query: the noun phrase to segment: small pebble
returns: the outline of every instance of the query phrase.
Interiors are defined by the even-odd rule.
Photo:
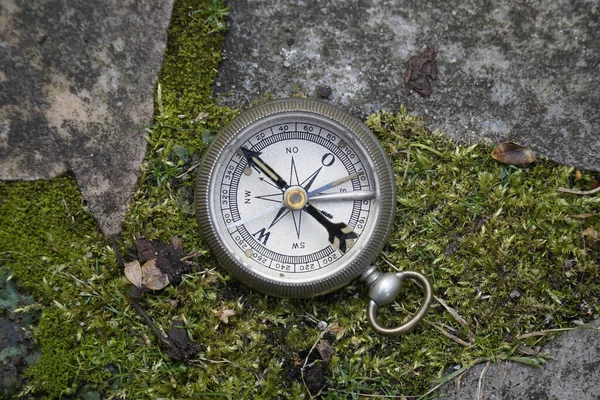
[[[328,99],[332,94],[332,88],[329,86],[324,85],[320,85],[316,87],[315,91],[318,97],[325,99]]]
[[[286,61],[283,62],[283,66],[287,68],[289,68],[291,66],[290,62],[286,60]]]
[[[520,297],[521,295],[519,291],[515,289],[516,290],[511,291],[510,296],[510,297],[514,299]]]
[[[326,321],[320,321],[317,325],[317,327],[318,329],[323,331],[327,329],[328,325]]]

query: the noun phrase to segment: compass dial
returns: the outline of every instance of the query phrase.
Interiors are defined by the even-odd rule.
[[[197,214],[203,234],[216,257],[238,279],[260,291],[277,296],[307,297],[334,290],[360,275],[378,253],[387,238],[393,218],[395,197],[391,168],[378,142],[361,122],[336,107],[312,100],[290,99],[267,103],[241,114],[218,136],[207,151],[198,175],[196,191]]]

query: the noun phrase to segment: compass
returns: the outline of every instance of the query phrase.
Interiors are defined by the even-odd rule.
[[[368,320],[378,333],[390,336],[405,332],[410,329],[422,318],[431,302],[432,294],[431,286],[426,276],[414,271],[381,273],[371,265],[382,249],[392,228],[395,212],[395,180],[390,163],[377,139],[363,123],[340,108],[315,100],[295,98],[268,102],[248,110],[236,117],[214,140],[206,151],[198,172],[195,194],[197,216],[202,234],[216,259],[236,278],[259,292],[279,297],[306,298],[331,292],[360,277],[369,287]],[[415,279],[423,289],[424,298],[418,311],[407,323],[393,328],[382,326],[377,320],[377,308],[395,301],[404,279]]]

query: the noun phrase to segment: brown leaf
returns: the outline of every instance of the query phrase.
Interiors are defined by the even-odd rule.
[[[124,271],[126,277],[129,281],[131,283],[136,287],[141,288],[142,284],[142,273],[139,261],[136,260],[126,264]]]
[[[502,163],[512,165],[526,165],[535,161],[536,157],[531,150],[512,142],[503,142],[494,148],[491,154],[492,158]]]
[[[220,321],[221,321],[227,325],[229,321],[229,317],[236,315],[236,311],[232,309],[228,309],[224,307],[221,307],[216,313]]]
[[[333,354],[334,353],[332,345],[327,341],[325,340],[321,340],[317,343],[316,348],[320,356],[323,361],[328,362],[330,361]]]
[[[599,233],[595,229],[593,226],[590,226],[584,230],[583,233],[584,236],[588,236],[591,241],[597,241],[599,237]]]
[[[156,265],[156,258],[148,261],[141,267],[142,283],[144,286],[152,290],[159,290],[164,288],[169,284],[169,280],[168,275],[162,272]]]
[[[428,45],[427,49],[422,53],[411,57],[408,62],[404,77],[404,83],[408,92],[415,91],[424,96],[428,96],[432,94],[432,89],[430,79],[435,80],[437,79],[436,49]]]
[[[329,332],[338,340],[342,337],[345,332],[345,331],[340,324],[336,322],[329,328]]]

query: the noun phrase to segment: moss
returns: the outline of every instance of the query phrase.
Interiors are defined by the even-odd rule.
[[[34,378],[36,387],[44,392],[51,398],[72,394],[76,386],[71,386],[77,371],[76,362],[76,354],[73,350],[76,343],[75,337],[76,327],[76,322],[72,320],[68,321],[60,309],[53,307],[45,309],[38,328],[36,337],[42,352],[41,360],[27,371],[28,376]]]
[[[309,300],[275,299],[253,292],[224,273],[214,261],[199,237],[192,202],[194,168],[210,139],[236,112],[216,105],[211,95],[223,38],[213,21],[206,27],[206,10],[224,8],[216,2],[183,0],[175,3],[164,62],[157,89],[155,123],[148,130],[149,151],[142,167],[143,173],[126,216],[120,248],[127,258],[136,233],[148,239],[168,240],[179,235],[187,251],[199,251],[198,266],[178,285],[144,295],[139,302],[159,329],[169,331],[173,317],[184,322],[188,335],[202,346],[201,354],[188,365],[174,361],[165,352],[154,333],[133,309],[119,266],[78,193],[73,178],[66,176],[46,182],[0,184],[0,247],[8,265],[43,308],[41,322],[34,335],[43,350],[42,360],[29,371],[29,391],[54,397],[103,393],[105,398],[297,398],[309,395],[297,372],[312,345],[324,335],[316,326],[320,320],[335,328],[334,356],[325,370],[326,383],[321,396],[331,399],[357,398],[361,395],[422,395],[434,381],[456,365],[467,366],[478,358],[501,359],[512,356],[519,345],[538,346],[537,338],[518,340],[520,334],[542,329],[570,327],[575,319],[587,320],[597,315],[600,290],[597,265],[599,246],[581,233],[590,225],[600,229],[600,199],[557,194],[557,186],[568,186],[574,171],[542,160],[528,168],[503,167],[488,157],[490,149],[483,145],[457,146],[438,133],[428,131],[422,121],[402,109],[397,113],[381,112],[366,120],[390,156],[397,179],[398,205],[394,232],[378,262],[384,270],[388,261],[400,269],[417,269],[433,279],[437,294],[466,319],[468,327],[461,327],[443,307],[434,306],[426,320],[454,328],[453,334],[467,341],[473,332],[473,347],[462,347],[425,323],[401,338],[389,339],[375,335],[366,321],[364,289],[352,284],[332,294]],[[381,314],[384,321],[398,322],[417,307],[418,289],[407,287],[402,301]],[[223,307],[236,311],[225,325],[216,313]],[[584,173],[578,184],[585,186],[597,179],[593,173]]]
[[[103,274],[105,270],[97,265],[110,265],[114,259],[112,253],[102,248],[107,243],[98,230],[96,222],[85,206],[73,178],[69,176],[63,176],[49,181],[0,183],[0,250],[5,256],[4,265],[12,269],[20,279],[20,285],[24,288],[30,290],[45,302],[49,302],[60,292],[79,293],[71,275],[84,279],[91,279],[96,274]]]

